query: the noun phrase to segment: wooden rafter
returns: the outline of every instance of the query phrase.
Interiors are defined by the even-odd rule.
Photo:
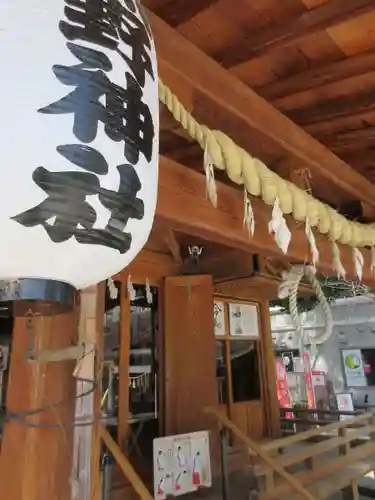
[[[204,176],[164,157],[160,157],[159,194],[157,208],[157,216],[175,230],[246,252],[264,254],[280,258],[282,255],[268,231],[268,224],[271,218],[271,207],[266,206],[260,199],[253,199],[252,204],[256,223],[254,236],[250,241],[247,233],[243,228],[243,193],[239,190],[218,182],[218,195],[219,205],[216,210],[205,197],[206,189]],[[292,239],[288,252],[288,258],[292,261],[306,262],[309,258],[309,251],[304,228],[295,224],[291,219],[287,221],[292,234]],[[325,237],[318,235],[317,242],[320,253],[319,269],[323,274],[332,274],[332,243]],[[350,247],[340,245],[341,259],[346,270],[348,278],[355,279],[353,260],[353,253]],[[370,270],[371,255],[369,251],[361,248],[365,261],[363,272],[363,279],[369,283],[374,284],[374,279]]]
[[[373,0],[330,0],[330,1],[305,12],[281,24],[272,25],[266,29],[262,28],[257,32],[248,34],[246,38],[242,37],[241,41],[236,45],[225,49],[225,53],[218,55],[217,59],[221,61],[224,67],[229,68],[265,54],[270,51],[288,44],[294,43],[312,34],[338,25],[353,18],[366,14],[375,10],[375,6]]]
[[[332,120],[340,118],[349,117],[364,112],[375,111],[375,89],[370,89],[355,95],[345,98],[341,97],[298,109],[291,110],[287,112],[288,117],[301,125],[308,125],[316,122],[320,122],[326,120]]]
[[[374,123],[375,115],[375,108],[374,107],[367,109],[362,109],[358,112],[354,111],[352,114],[339,116],[335,115],[326,117],[308,124],[303,128],[309,133],[319,137],[324,135],[328,135],[350,129],[354,130],[363,127],[363,124],[367,124]]]
[[[314,67],[309,70],[298,73],[288,78],[273,83],[259,89],[260,94],[267,100],[273,100],[285,96],[294,94],[330,83],[340,81],[352,77],[370,72],[375,70],[375,53],[373,49],[367,52],[362,53],[322,66]]]
[[[259,133],[273,141],[292,157],[296,158],[314,174],[334,186],[338,192],[344,192],[351,198],[364,200],[370,205],[375,205],[375,200],[373,195],[374,185],[352,169],[343,161],[276,110],[276,109],[244,84],[152,13],[147,11],[155,38],[161,78],[174,90],[183,104],[196,118],[212,128],[218,128],[217,118],[220,114],[221,122],[232,122],[237,125],[230,130],[223,130],[236,140],[239,128],[249,136]]]

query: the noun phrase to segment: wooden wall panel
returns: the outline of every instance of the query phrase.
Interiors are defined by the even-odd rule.
[[[165,367],[166,371],[165,390],[166,418],[166,434],[170,435],[213,428],[217,430],[215,424],[203,411],[205,406],[217,404],[216,370],[215,365],[215,343],[213,321],[213,288],[211,276],[205,276],[166,277],[165,288],[165,312],[164,323],[165,345]]]
[[[249,437],[254,440],[261,440],[265,434],[265,427],[263,405],[261,401],[251,401],[247,402],[234,404],[231,409],[231,420]],[[239,444],[243,444],[240,441]]]

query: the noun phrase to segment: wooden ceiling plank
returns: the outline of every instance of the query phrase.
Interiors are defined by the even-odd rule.
[[[325,84],[287,96],[282,97],[278,99],[272,100],[272,104],[283,113],[314,106],[318,106],[325,102],[333,100],[343,100],[350,99],[354,95],[359,95],[363,92],[368,93],[375,92],[375,70],[360,75],[356,75],[345,79]]]
[[[290,119],[302,126],[327,120],[332,120],[352,116],[356,114],[364,112],[375,111],[375,89],[369,89],[368,91],[364,91],[351,97],[332,99],[303,108],[290,110],[285,113]]]
[[[349,57],[339,61],[330,63],[323,66],[314,67],[309,70],[301,72],[290,77],[256,89],[265,99],[272,100],[327,84],[340,81],[357,75],[361,75],[375,70],[375,53],[373,48],[372,50]]]
[[[219,2],[219,0],[170,0],[168,3],[154,10],[155,14],[162,18],[171,26],[175,27],[188,21],[201,12],[208,9]]]
[[[247,61],[264,55],[270,51],[284,46],[287,44],[295,43],[309,35],[328,29],[341,24],[353,18],[362,16],[375,10],[375,6],[373,0],[330,0],[329,2],[318,6],[299,15],[292,19],[281,24],[276,24],[272,25],[268,28],[263,28],[256,32],[250,33],[242,38],[240,42],[231,47],[227,47],[225,51],[217,56],[216,59],[221,61],[224,67],[231,68]]]
[[[329,136],[350,130],[354,130],[369,126],[375,125],[375,109],[370,109],[368,110],[361,110],[348,116],[338,116],[329,117],[324,120],[320,120],[310,124],[307,124],[304,128],[307,132],[322,141],[323,136]]]
[[[338,191],[347,193],[350,198],[363,200],[371,206],[375,206],[374,185],[365,179],[308,134],[300,127],[293,123],[257,94],[174,30],[158,17],[147,11],[154,34],[158,56],[160,76],[179,97],[186,108],[196,116],[194,109],[195,103],[201,101],[213,102],[220,111],[222,116],[228,116],[228,122],[234,121],[237,126],[227,132],[235,142],[239,125],[250,137],[256,131],[275,143],[292,157],[296,158],[309,169],[311,175],[317,174],[321,178],[335,185]],[[211,119],[206,121],[201,110],[202,121],[208,126],[214,129],[217,124],[214,113],[206,113]],[[170,84],[179,82],[179,87]]]
[[[371,145],[375,143],[375,126],[371,126],[360,129],[354,130],[350,130],[335,134],[323,136],[321,140],[332,149],[339,150],[344,148],[357,147],[363,148],[365,142],[371,144]]]
[[[258,199],[253,199],[252,204],[255,217],[255,234],[251,241],[243,227],[243,192],[230,186],[217,182],[218,194],[218,209],[214,208],[206,198],[206,188],[204,176],[164,157],[160,157],[159,193],[156,213],[158,218],[167,223],[172,229],[188,234],[222,245],[249,253],[257,253],[298,262],[305,262],[309,260],[309,250],[304,228],[288,218],[288,226],[292,234],[292,238],[287,257],[283,255],[276,245],[268,230],[268,224],[271,218],[272,209]],[[319,268],[320,272],[329,275],[333,274],[332,263],[332,245],[329,239],[318,234],[316,238],[320,254]],[[355,279],[352,248],[340,244],[341,260],[347,272],[347,279]],[[365,262],[363,270],[363,280],[371,285],[375,284],[370,268],[371,257],[369,249],[361,249]]]

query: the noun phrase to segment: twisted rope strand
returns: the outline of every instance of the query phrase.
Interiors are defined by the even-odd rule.
[[[354,247],[375,246],[375,224],[363,224],[349,220],[327,205],[319,201],[309,194],[290,182],[281,178],[258,159],[253,157],[237,145],[225,134],[216,130],[212,130],[196,121],[172,92],[163,82],[159,79],[159,99],[167,108],[190,136],[197,141],[203,150],[207,149],[214,165],[217,169],[224,170],[233,183],[240,185],[244,185],[249,194],[259,197],[268,205],[272,206],[278,197],[283,214],[291,214],[296,222],[304,222],[308,217],[311,227],[316,227],[321,234],[327,235],[333,242],[337,242]]]
[[[290,314],[293,324],[297,331],[302,325],[301,318],[298,311],[297,298],[299,285],[304,274],[312,287],[322,308],[325,318],[325,329],[320,335],[313,335],[309,334],[308,338],[311,344],[322,344],[329,338],[332,333],[333,327],[333,319],[331,310],[318,279],[316,277],[316,272],[314,266],[293,266],[291,270],[283,276],[283,284],[289,285],[289,306]]]

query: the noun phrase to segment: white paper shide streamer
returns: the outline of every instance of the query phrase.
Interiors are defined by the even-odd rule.
[[[149,282],[149,281],[146,277],[146,283],[145,287],[146,295],[146,300],[149,305],[152,305],[153,301],[153,296]]]
[[[340,255],[340,251],[338,246],[336,242],[333,241],[332,244],[333,262],[333,266],[336,272],[338,278],[341,278],[346,279],[346,271],[342,263]]]
[[[204,167],[206,178],[206,194],[215,208],[217,207],[217,188],[215,180],[214,166],[206,145],[204,152]]]
[[[312,259],[312,263],[315,268],[316,265],[319,261],[319,251],[316,244],[316,239],[311,227],[309,218],[307,216],[306,221],[305,229],[306,233],[306,234],[309,244]]]
[[[269,224],[269,232],[274,234],[275,239],[277,246],[281,249],[284,254],[286,254],[291,240],[291,233],[288,227],[280,207],[279,198],[277,197],[274,203],[272,213],[272,218]]]
[[[107,280],[107,284],[109,292],[109,293],[111,300],[114,300],[118,298],[118,288],[116,287],[114,282],[112,278],[110,278]]]
[[[372,247],[371,250],[371,265],[370,267],[372,275],[375,275],[375,247]]]
[[[359,250],[358,248],[353,248],[353,258],[356,274],[360,282],[361,280],[362,282],[363,273],[364,259],[363,255]]]
[[[136,298],[136,291],[134,287],[131,279],[131,275],[128,275],[127,284],[127,288],[128,296],[130,301],[134,301]]]
[[[250,237],[253,237],[255,229],[255,219],[253,210],[250,198],[246,188],[244,188],[244,217],[243,224],[246,228]]]

